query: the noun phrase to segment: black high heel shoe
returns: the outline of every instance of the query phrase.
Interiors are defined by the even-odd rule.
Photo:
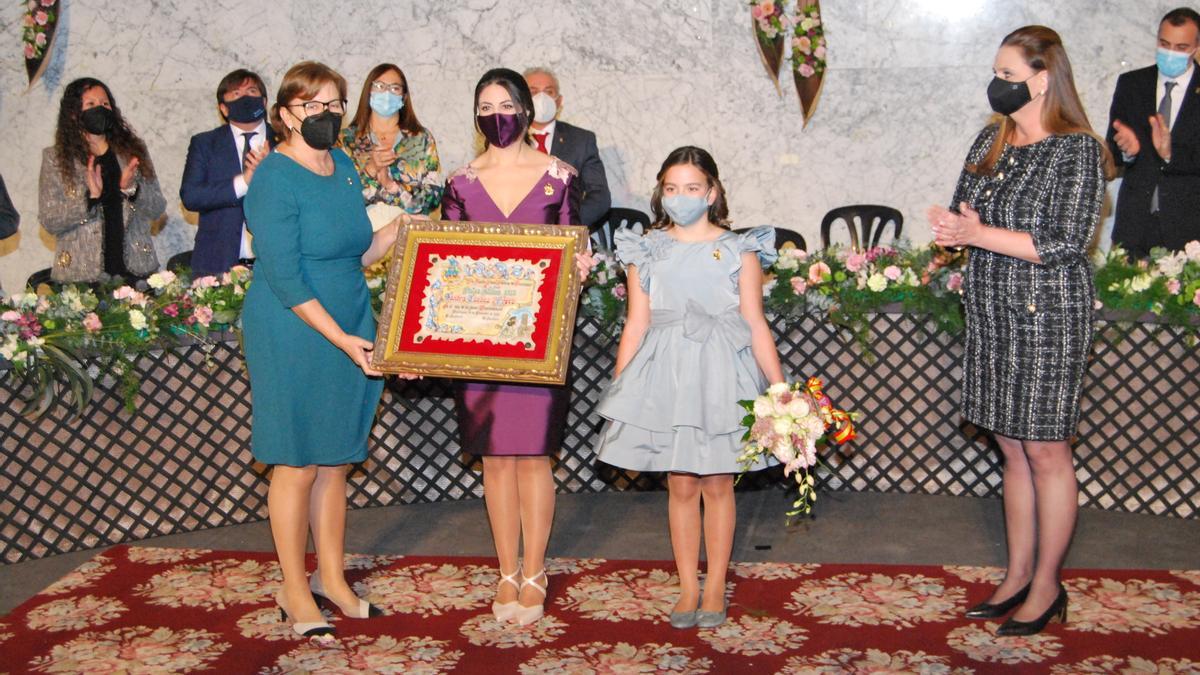
[[[1057,617],[1060,622],[1065,623],[1067,619],[1068,597],[1065,588],[1060,583],[1058,596],[1048,609],[1035,620],[1027,622],[1015,620],[1011,617],[997,629],[997,636],[1027,636],[1039,633],[1043,630],[1050,620]]]
[[[315,573],[310,579],[310,590],[318,606],[322,600],[336,606],[347,618],[361,619],[376,618],[384,615],[382,609],[359,597],[357,605],[348,611],[332,600],[325,592],[318,577]]]
[[[965,617],[974,619],[983,619],[998,618],[1008,613],[1025,601],[1031,587],[1030,583],[1006,600],[996,603],[980,603],[965,611]]]

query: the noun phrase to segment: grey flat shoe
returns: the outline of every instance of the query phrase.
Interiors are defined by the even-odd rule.
[[[688,629],[697,626],[697,616],[699,613],[699,605],[703,600],[702,592],[697,602],[697,608],[691,611],[685,612],[671,612],[669,618],[670,625],[674,628],[679,629]]]
[[[678,629],[687,629],[696,627],[698,610],[693,610],[688,612],[674,612],[670,613],[669,622],[672,627]]]
[[[715,612],[699,610],[695,611],[695,625],[700,628],[714,628],[723,624],[727,617],[727,610],[728,606],[727,603],[719,612]]]

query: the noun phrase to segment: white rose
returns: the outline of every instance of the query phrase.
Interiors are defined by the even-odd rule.
[[[882,273],[876,272],[867,279],[866,286],[874,292],[880,292],[887,287],[887,280]]]
[[[167,282],[161,273],[154,273],[147,278],[147,282],[150,287],[156,290],[160,290],[166,286]]]
[[[775,420],[773,424],[773,430],[781,436],[789,436],[794,430],[794,425],[790,419],[786,417],[782,417]]]
[[[810,406],[804,399],[799,397],[792,400],[788,405],[788,414],[795,418],[801,418],[807,416],[810,411]]]
[[[754,415],[759,418],[766,417],[772,413],[772,405],[770,399],[764,396],[760,396],[754,400]]]
[[[15,334],[9,334],[5,339],[2,345],[0,345],[0,355],[9,360],[12,361],[18,347],[17,339]]]
[[[130,326],[137,330],[144,330],[147,326],[147,321],[145,315],[139,310],[130,310],[129,316]]]
[[[771,384],[767,391],[767,395],[774,397],[780,395],[789,390],[789,385],[784,382]]]
[[[1187,260],[1186,254],[1182,253],[1178,253],[1166,256],[1157,260],[1157,268],[1164,276],[1176,276],[1181,273]]]
[[[1190,260],[1200,262],[1200,241],[1192,240],[1185,245],[1184,252],[1185,254]]]
[[[1141,292],[1146,290],[1152,285],[1152,277],[1146,273],[1133,278],[1130,282],[1130,290],[1134,292]]]
[[[799,268],[799,259],[791,256],[781,256],[776,263],[776,267],[781,270],[790,271],[795,270]]]

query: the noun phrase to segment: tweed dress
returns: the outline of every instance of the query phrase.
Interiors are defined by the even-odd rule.
[[[1094,288],[1087,250],[1098,223],[1105,187],[1100,143],[1088,134],[1053,135],[1039,142],[1022,147],[1006,146],[991,176],[962,171],[951,208],[964,201],[979,212],[983,224],[1031,234],[1041,265],[980,248],[970,248],[964,288],[964,304],[967,326],[963,370],[962,405],[964,417],[975,425],[1012,438],[1049,441],[1071,439],[1076,430],[1082,381],[1092,344]],[[967,157],[968,166],[984,158],[999,127],[992,125],[980,132]]]

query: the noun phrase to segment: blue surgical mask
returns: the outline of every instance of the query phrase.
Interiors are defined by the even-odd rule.
[[[394,115],[403,108],[404,102],[402,96],[388,91],[382,92],[371,92],[369,100],[369,105],[374,112],[382,116],[387,117]]]
[[[1156,56],[1156,64],[1161,74],[1168,78],[1175,78],[1185,73],[1192,58],[1191,55],[1183,52],[1178,52],[1162,48],[1158,48]]]
[[[707,194],[703,196],[695,196],[676,194],[662,199],[662,205],[664,209],[675,224],[685,227],[696,224],[708,210]]]

